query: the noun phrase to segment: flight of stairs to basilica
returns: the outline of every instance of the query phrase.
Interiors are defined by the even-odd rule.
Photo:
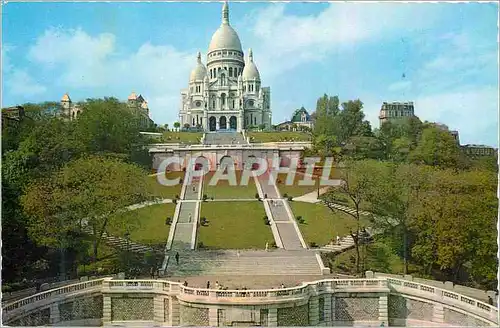
[[[209,145],[242,145],[247,144],[247,142],[241,133],[235,132],[220,132],[215,133],[209,133],[211,132],[205,133],[204,144]]]
[[[178,266],[176,263],[174,254],[170,254],[167,272],[168,276],[218,275],[321,275],[321,269],[315,252],[306,250],[292,251],[276,250],[262,251],[244,250],[240,251],[232,250],[199,250],[195,251],[188,251],[180,253]]]
[[[105,231],[103,234],[103,240],[108,246],[124,251],[128,250],[135,253],[142,254],[149,252],[153,253],[155,251],[153,248],[130,241],[127,241],[125,238],[108,235]],[[93,233],[91,227],[85,226],[83,229],[84,232],[92,235]],[[160,248],[155,252],[161,252]]]

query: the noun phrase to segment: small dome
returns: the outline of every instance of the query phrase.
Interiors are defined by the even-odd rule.
[[[253,61],[253,56],[251,48],[249,51],[249,60],[245,64],[242,75],[243,76],[243,80],[254,80],[252,79],[260,80],[260,75],[258,70],[254,62]]]
[[[191,71],[190,78],[190,82],[195,81],[204,81],[204,80],[207,75],[207,71],[204,65],[202,64],[201,59],[201,55],[198,51],[197,62],[197,66]]]
[[[62,98],[61,101],[66,101],[70,102],[71,100],[68,94],[69,93],[65,93]]]
[[[128,100],[136,100],[137,98],[137,96],[135,92],[133,92],[128,96]]]
[[[242,52],[241,42],[235,30],[230,26],[229,21],[229,11],[228,7],[227,2],[225,2],[222,11],[222,23],[220,27],[216,31],[213,35],[211,41],[209,45],[208,52],[224,49],[225,50],[236,50]]]

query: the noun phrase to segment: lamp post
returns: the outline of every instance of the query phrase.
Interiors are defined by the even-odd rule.
[[[127,230],[124,236],[127,242],[127,270],[130,274],[130,246],[129,248],[130,240],[130,234],[128,230]]]

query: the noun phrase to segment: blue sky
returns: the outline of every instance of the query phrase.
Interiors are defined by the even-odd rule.
[[[464,3],[460,4],[438,3],[230,3],[230,22],[240,36],[244,50],[251,48],[264,86],[270,86],[274,124],[286,119],[301,105],[313,112],[318,97],[325,93],[339,96],[342,101],[359,98],[363,101],[365,114],[374,127],[378,126],[378,112],[383,101],[414,101],[416,114],[423,120],[437,121],[459,130],[462,143],[477,143],[498,146],[498,81],[497,4]],[[176,122],[180,99],[180,89],[187,87],[190,70],[195,67],[197,50],[205,55],[211,36],[220,25],[222,2],[207,3],[9,3],[3,5],[2,40],[2,69],[3,75],[2,106],[59,99],[66,91],[76,101],[92,97],[113,96],[125,100],[131,91],[139,92],[148,100],[153,120],[160,124]]]

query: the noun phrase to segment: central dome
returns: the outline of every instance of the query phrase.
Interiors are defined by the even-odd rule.
[[[222,11],[222,24],[213,35],[210,43],[208,51],[209,53],[216,50],[236,50],[242,52],[242,48],[240,40],[236,32],[229,24],[229,12],[228,7],[225,1]]]

